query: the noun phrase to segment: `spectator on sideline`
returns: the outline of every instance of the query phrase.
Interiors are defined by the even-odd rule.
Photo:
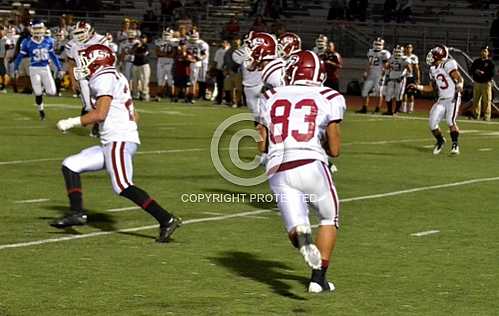
[[[135,99],[141,98],[141,100],[148,101],[150,100],[149,89],[149,84],[151,72],[149,62],[149,58],[150,52],[148,46],[148,39],[146,34],[143,34],[140,38],[140,42],[135,45],[132,50],[133,56],[133,64],[132,73],[134,94]]]
[[[226,52],[224,56],[224,72],[225,76],[224,81],[224,88],[227,105],[231,105],[235,108],[242,105],[242,78],[240,70],[240,65],[234,62],[232,55],[234,51],[240,47],[240,39],[236,39],[231,42],[231,46]]]
[[[326,50],[320,57],[324,62],[326,69],[326,73],[327,75],[326,80],[323,85],[339,91],[339,72],[342,67],[342,59],[339,53],[336,51],[334,42],[328,42]]]
[[[175,85],[174,94],[174,102],[178,102],[178,97],[184,97],[186,103],[192,103],[193,96],[188,94],[188,88],[191,84],[190,80],[191,72],[191,64],[197,61],[194,59],[196,58],[188,53],[187,47],[187,43],[185,39],[180,39],[177,53],[175,54],[174,69],[174,87]]]
[[[490,59],[490,52],[488,47],[482,47],[480,54],[480,58],[475,59],[471,66],[471,71],[474,83],[473,92],[473,119],[480,119],[481,114],[483,113],[483,120],[490,121],[491,117],[492,84],[492,80],[495,74],[495,65]]]
[[[7,71],[5,65],[5,60],[6,50],[8,39],[6,35],[6,31],[3,25],[0,25],[0,93],[6,93],[7,77]]]
[[[224,29],[222,36],[223,39],[226,39],[231,40],[239,37],[240,27],[239,23],[235,16],[232,16],[229,21],[225,24]]]
[[[119,46],[120,46],[128,40],[128,33],[130,26],[130,21],[128,18],[124,18],[123,22],[122,23],[121,30],[117,32],[116,39]]]
[[[254,22],[250,29],[250,31],[259,32],[268,32],[268,28],[264,20],[263,21],[263,16],[260,15],[256,17]]]
[[[217,92],[215,104],[222,104],[223,99],[224,85],[224,57],[226,53],[230,48],[230,44],[228,40],[222,40],[220,48],[216,52],[214,58],[215,65],[216,71],[216,82]]]

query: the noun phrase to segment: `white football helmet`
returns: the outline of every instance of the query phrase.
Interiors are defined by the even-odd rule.
[[[162,40],[165,42],[170,41],[172,40],[174,35],[174,31],[172,29],[168,28],[167,28],[163,30],[162,35]]]
[[[72,33],[73,39],[77,40],[78,42],[83,43],[87,42],[90,38],[93,32],[92,28],[90,24],[84,21],[80,21],[78,22],[77,22]]]
[[[399,58],[403,57],[404,53],[404,47],[400,45],[396,45],[396,46],[393,50],[393,55],[395,58]]]
[[[321,33],[317,39],[316,38],[315,44],[317,48],[319,54],[321,54],[326,50],[328,42],[328,38],[324,35],[322,34]]]
[[[132,29],[133,30],[128,30],[127,33],[127,37],[129,40],[132,39],[136,39],[138,34],[137,31]]]
[[[374,51],[381,51],[384,47],[384,41],[380,36],[373,41],[373,47]]]
[[[192,31],[188,36],[188,40],[189,42],[194,44],[198,42],[200,39],[199,33],[196,31]]]
[[[43,38],[46,34],[47,29],[46,28],[43,22],[38,20],[35,20],[31,22],[31,33],[33,37],[38,38]]]

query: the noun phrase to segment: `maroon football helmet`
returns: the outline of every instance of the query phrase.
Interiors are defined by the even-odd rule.
[[[431,49],[428,53],[426,57],[426,63],[430,66],[434,65],[438,62],[447,60],[447,59],[449,55],[448,49],[446,46],[442,45],[437,45],[437,46]]]
[[[282,34],[279,38],[279,47],[282,53],[282,58],[287,58],[291,55],[301,51],[301,39],[297,34],[289,32],[287,32]]]
[[[266,60],[272,60],[278,57],[278,53],[277,48],[278,48],[278,44],[275,38],[271,35],[267,33],[259,32],[251,32],[245,42],[251,50],[251,57],[254,63],[258,64],[259,63]]]
[[[289,85],[299,85],[320,86],[326,80],[326,74],[324,62],[312,51],[305,50],[290,56],[288,60],[286,71],[286,83]]]
[[[79,52],[78,56],[80,67],[74,68],[74,74],[76,79],[79,80],[87,78],[89,79],[95,74],[101,70],[101,69],[114,66],[116,59],[116,57],[111,48],[101,44],[96,44],[88,47],[80,51]]]

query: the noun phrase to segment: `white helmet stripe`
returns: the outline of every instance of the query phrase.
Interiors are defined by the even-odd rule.
[[[315,64],[314,68],[314,72],[313,81],[319,82],[318,81],[319,78],[320,62],[316,53],[311,52],[312,57],[313,55],[314,60],[314,64]]]

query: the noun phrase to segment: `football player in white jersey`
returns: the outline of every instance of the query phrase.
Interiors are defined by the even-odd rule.
[[[321,55],[324,54],[327,48],[328,43],[328,39],[325,35],[321,34],[318,37],[315,42],[315,47],[313,47],[313,52],[317,54],[317,55]]]
[[[408,71],[406,83],[408,87],[411,83],[420,84],[421,74],[419,64],[419,59],[417,55],[413,54],[413,48],[412,44],[407,44],[405,47],[404,53],[410,64],[409,73]],[[401,112],[406,112],[411,113],[414,111],[414,107],[415,97],[412,89],[407,89],[403,99],[402,108]]]
[[[336,241],[336,233],[339,226],[339,199],[328,165],[328,155],[335,157],[340,153],[340,139],[339,124],[342,120],[346,107],[345,100],[341,94],[330,88],[321,86],[326,77],[324,64],[313,51],[301,51],[293,56],[286,72],[287,86],[267,90],[262,97],[260,105],[260,123],[258,127],[261,137],[259,150],[268,152],[268,162],[266,166],[270,187],[276,196],[279,208],[291,242],[302,254],[306,262],[312,269],[311,277],[308,287],[309,292],[316,293],[333,291],[335,287],[325,276]],[[312,235],[308,212],[307,201],[315,207],[320,221],[315,244],[312,240]]]
[[[195,98],[199,96],[205,98],[200,93],[203,89],[206,93],[206,82],[207,64],[209,61],[209,48],[208,44],[200,39],[199,34],[195,29],[187,35],[187,50],[197,61],[191,65],[191,73],[190,77],[191,85],[189,88],[190,90],[190,94]]]
[[[383,91],[387,106],[387,112],[383,113],[385,115],[392,115],[399,112],[401,107],[406,84],[405,82],[407,73],[409,70],[409,63],[407,59],[404,55],[404,48],[398,44],[393,50],[393,55],[388,59],[386,72],[387,72],[385,81],[386,81]],[[393,111],[393,99],[395,99],[396,106],[395,107],[395,111]]]
[[[364,82],[361,94],[363,98],[363,105],[361,109],[356,112],[359,113],[367,113],[369,104],[369,96],[372,95],[379,97],[379,101],[374,111],[375,113],[379,112],[382,102],[382,95],[383,81],[385,73],[386,63],[390,57],[390,53],[384,49],[384,40],[378,37],[377,39],[373,41],[373,47],[367,52],[368,61],[368,65],[364,75]]]
[[[257,70],[262,72],[262,81],[265,88],[284,86],[285,61],[279,56],[279,48],[277,40],[271,34],[260,32],[250,32],[244,44],[250,48],[250,54],[245,62],[245,66],[249,71],[253,71]]]
[[[80,67],[78,58],[77,57],[79,51],[91,45],[98,44],[107,45],[107,40],[105,36],[96,33],[90,24],[84,21],[78,21],[74,27],[72,34],[72,39],[65,45],[65,51],[68,61],[68,70],[71,80],[73,88],[80,92],[80,95],[83,106],[82,113],[88,112],[92,109],[90,97],[90,91],[88,85],[88,80],[84,79],[79,80],[75,80],[73,68]],[[94,133],[91,134],[95,136]]]
[[[115,193],[132,201],[155,218],[160,223],[160,232],[157,242],[167,242],[172,233],[181,223],[180,219],[164,210],[161,206],[144,191],[133,184],[133,158],[138,149],[140,143],[137,125],[137,119],[127,78],[115,68],[116,56],[108,46],[99,44],[89,46],[79,53],[77,57],[79,66],[74,69],[76,80],[88,79],[92,98],[96,101],[93,110],[82,116],[60,120],[57,124],[58,129],[64,132],[74,127],[99,123],[101,145],[93,146],[86,149],[75,155],[67,157],[62,164],[62,170],[70,203],[70,212],[63,217],[55,220],[51,225],[58,228],[64,228],[76,225],[83,225],[87,223],[87,216],[83,208],[80,173],[106,170],[109,176]]]
[[[284,79],[285,63],[283,59],[279,57],[279,48],[277,40],[271,35],[267,33],[251,32],[245,37],[243,45],[233,53],[232,57],[235,62],[242,65],[243,84],[247,106],[256,118],[259,112],[258,107],[259,99],[261,95],[262,89],[267,89],[284,85]]]
[[[155,41],[156,48],[157,64],[157,83],[160,91],[158,92],[157,99],[159,102],[161,97],[165,97],[168,93],[171,98],[174,94],[173,74],[172,70],[173,68],[175,52],[178,46],[178,41],[174,37],[174,31],[168,28],[163,30],[161,38]]]
[[[258,113],[258,104],[261,94],[263,86],[262,75],[262,71],[258,70],[249,71],[245,64],[246,56],[250,56],[251,52],[247,46],[243,44],[240,48],[236,50],[232,53],[232,57],[235,62],[241,65],[242,81],[244,93],[246,104],[248,108],[255,118],[255,122],[257,121]]]
[[[438,99],[431,109],[429,116],[429,126],[433,134],[436,139],[436,143],[433,150],[433,154],[437,155],[442,151],[445,141],[439,126],[439,122],[444,118],[449,126],[452,143],[450,154],[457,155],[460,153],[458,141],[459,131],[456,121],[459,111],[461,100],[461,92],[463,91],[464,81],[459,71],[456,60],[449,58],[448,48],[442,45],[438,45],[429,51],[426,58],[426,62],[430,67],[430,75],[431,84],[427,85],[413,84],[409,85],[409,87],[425,92],[438,91]]]
[[[288,60],[290,56],[297,53],[301,51],[302,49],[301,39],[297,34],[289,32],[286,32],[280,35],[278,40],[280,56],[286,61]]]
[[[132,86],[132,73],[134,54],[133,56],[132,50],[134,46],[140,44],[140,40],[138,38],[138,34],[136,30],[130,29],[127,33],[128,37],[127,41],[121,43],[119,47],[119,61],[121,66],[121,70],[125,76],[129,81],[130,86]]]

